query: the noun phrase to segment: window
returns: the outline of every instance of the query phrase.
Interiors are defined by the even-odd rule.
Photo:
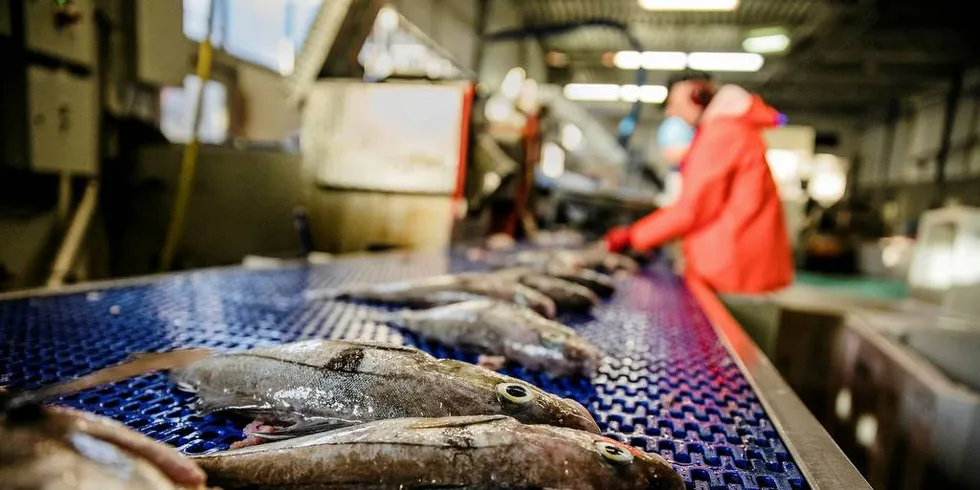
[[[323,1],[319,0],[183,0],[184,12],[184,34],[194,41],[202,41],[207,31],[207,21],[212,1],[216,1],[214,13],[212,41],[215,47],[243,60],[286,74],[292,73],[294,56],[302,47]]]
[[[390,7],[385,7],[380,12],[370,33],[358,55],[358,61],[365,70],[365,78],[370,79],[383,79],[392,75],[438,78],[452,78],[460,76],[460,72],[455,66],[412,33],[405,25],[406,21]]]
[[[161,90],[161,130],[168,140],[177,143],[188,143],[194,123],[192,109],[201,86],[200,78],[195,75],[186,75],[183,87],[166,87]],[[223,143],[227,138],[229,119],[227,103],[227,88],[217,81],[207,81],[201,108],[203,116],[198,133],[199,140],[203,143],[216,144]]]

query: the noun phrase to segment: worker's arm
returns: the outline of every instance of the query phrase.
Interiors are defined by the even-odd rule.
[[[712,221],[722,212],[728,197],[731,178],[743,151],[744,145],[739,132],[716,126],[709,129],[698,137],[686,158],[680,197],[675,204],[659,210],[640,220],[630,227],[629,245],[635,250],[648,250],[690,233]]]

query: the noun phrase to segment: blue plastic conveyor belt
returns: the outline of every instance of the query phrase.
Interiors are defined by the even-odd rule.
[[[464,260],[432,255],[391,256],[351,259],[316,267],[261,270],[220,269],[167,276],[137,284],[50,296],[34,296],[0,302],[0,385],[29,388],[79,375],[125,360],[131,353],[197,346],[228,351],[314,338],[370,339],[415,345],[437,356],[474,361],[474,357],[368,321],[377,305],[305,299],[304,291],[341,285],[404,279],[476,268]],[[575,398],[590,408],[607,436],[667,457],[692,489],[799,489],[808,487],[747,380],[681,281],[669,272],[655,269],[621,281],[620,291],[590,315],[562,319],[609,355],[594,380],[555,378],[513,367],[504,371],[559,395]],[[109,416],[189,454],[214,452],[241,438],[246,421],[218,415],[197,415],[192,407],[193,396],[176,390],[163,374],[154,374],[68,396],[58,403]]]

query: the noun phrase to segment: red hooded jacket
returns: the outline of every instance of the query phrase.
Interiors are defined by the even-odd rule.
[[[724,293],[758,293],[776,290],[789,285],[793,278],[792,252],[779,196],[767,162],[762,130],[777,123],[778,113],[759,98],[735,86],[723,86],[705,112],[681,170],[683,181],[679,198],[673,205],[663,208],[636,222],[630,229],[630,244],[636,250],[646,250],[659,246],[672,239],[683,237],[686,272],[699,278],[717,291]]]

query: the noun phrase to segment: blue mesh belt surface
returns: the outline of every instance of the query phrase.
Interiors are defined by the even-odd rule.
[[[366,320],[383,306],[307,299],[303,292],[347,284],[405,279],[478,268],[465,260],[428,255],[345,260],[319,267],[264,270],[220,269],[166,276],[149,283],[54,296],[41,296],[0,302],[0,385],[28,388],[84,374],[124,360],[132,353],[191,347],[237,350],[313,338],[369,339],[414,345],[434,355],[474,361],[475,357]],[[594,380],[557,379],[511,367],[504,373],[527,380],[555,394],[577,399],[592,411],[606,435],[668,458],[692,489],[802,489],[807,485],[744,376],[683,284],[669,272],[655,269],[621,281],[618,293],[587,316],[569,316],[561,319],[609,355]],[[173,445],[189,455],[214,452],[241,438],[245,420],[216,415],[198,415],[192,407],[193,396],[179,391],[161,374],[154,374],[64,397],[58,403],[112,417],[149,436]]]

